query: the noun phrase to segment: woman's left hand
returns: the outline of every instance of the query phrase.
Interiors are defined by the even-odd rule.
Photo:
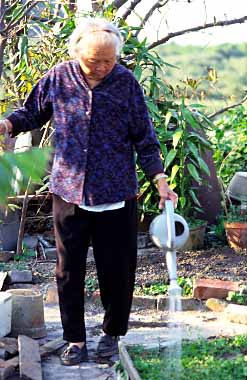
[[[165,179],[166,178],[160,178],[157,182],[157,187],[160,197],[159,205],[159,209],[163,209],[165,206],[165,201],[167,200],[171,200],[173,203],[175,209],[177,205],[178,198],[177,194],[173,191],[171,190]]]

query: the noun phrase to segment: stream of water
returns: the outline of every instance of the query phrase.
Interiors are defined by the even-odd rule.
[[[169,303],[168,326],[168,344],[167,349],[165,354],[167,363],[166,370],[166,380],[179,380],[181,372],[181,361],[182,339],[182,327],[177,318],[177,313],[182,311],[181,298],[181,288],[177,287],[175,289],[171,289],[169,293]]]

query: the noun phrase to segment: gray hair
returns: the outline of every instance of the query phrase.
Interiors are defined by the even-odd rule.
[[[70,38],[69,43],[69,55],[73,58],[79,58],[81,55],[85,47],[85,42],[89,44],[96,41],[100,44],[111,44],[115,45],[116,51],[116,55],[119,55],[123,44],[123,41],[120,33],[117,27],[103,18],[86,18],[81,20],[79,25],[75,29]]]

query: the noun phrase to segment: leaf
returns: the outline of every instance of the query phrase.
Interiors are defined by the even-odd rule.
[[[196,158],[198,158],[199,154],[198,150],[196,146],[192,141],[188,141],[187,144],[188,147],[190,151],[194,156]]]
[[[137,80],[139,81],[141,77],[142,73],[142,69],[140,65],[136,65],[134,70],[134,74]]]
[[[165,168],[166,170],[175,158],[177,153],[177,151],[176,150],[172,149],[172,151],[171,149],[165,159]]]
[[[182,114],[185,120],[189,125],[195,129],[201,128],[200,127],[200,125],[194,117],[193,115],[188,109],[181,107]]]
[[[190,194],[192,199],[197,206],[201,207],[201,205],[194,191],[195,190],[189,190],[189,194]]]
[[[174,149],[176,148],[183,134],[183,130],[179,129],[181,130],[178,130],[174,133],[173,138],[173,145]]]
[[[193,132],[191,132],[188,137],[189,138],[195,138],[200,141],[201,145],[202,145],[208,148],[208,149],[212,149],[212,147],[211,143],[198,134],[197,134]]]
[[[190,162],[187,166],[187,168],[190,174],[196,182],[200,183],[201,181],[201,179],[195,166],[191,163]]]
[[[167,128],[168,125],[172,116],[171,110],[170,112],[169,110],[166,114],[165,119],[165,127]]]
[[[176,176],[177,172],[178,172],[180,167],[178,166],[180,165],[174,165],[172,168],[170,181],[173,182],[173,181]]]
[[[182,209],[185,207],[186,203],[186,198],[184,197],[179,197],[179,203]]]
[[[206,162],[199,156],[197,158],[200,168],[209,176],[211,175],[209,168]]]

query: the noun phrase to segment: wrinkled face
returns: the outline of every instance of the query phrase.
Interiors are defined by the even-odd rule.
[[[87,78],[92,80],[99,81],[103,79],[106,75],[110,73],[114,66],[116,62],[116,48],[114,44],[100,45],[96,43],[95,44],[91,44],[85,47],[80,58],[80,65],[84,73]]]

